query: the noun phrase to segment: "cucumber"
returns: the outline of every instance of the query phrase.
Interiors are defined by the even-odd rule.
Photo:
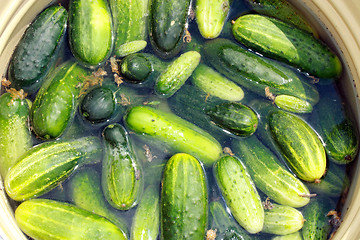
[[[274,103],[280,108],[287,111],[295,113],[311,113],[313,109],[312,105],[308,102],[304,100],[293,96],[287,95],[279,95],[275,97]]]
[[[272,204],[272,208],[268,209],[265,209],[264,228],[263,226],[262,232],[280,235],[285,235],[297,232],[303,227],[305,220],[301,212],[292,207],[281,205],[276,204]]]
[[[194,51],[191,51],[184,53],[177,58],[170,64],[167,67],[159,76],[156,80],[155,87],[155,92],[159,95],[167,98],[171,96],[184,85],[185,81],[191,76],[193,72],[200,62],[201,56],[198,52]]]
[[[271,199],[280,204],[297,208],[302,207],[309,203],[310,199],[305,197],[301,197],[301,195],[308,195],[310,194],[309,190],[305,184],[297,178],[282,165],[276,155],[255,136],[250,136],[252,137],[241,139],[232,140],[232,149],[237,156],[244,162],[258,189],[267,195]]]
[[[182,1],[172,0],[165,1],[159,0],[153,0],[150,5],[149,32],[150,42],[156,54],[162,58],[171,58],[179,53],[183,45],[184,41],[183,39],[185,31],[185,26],[187,22],[188,13],[191,0],[180,0]]]
[[[88,72],[75,62],[71,61],[67,61],[58,67],[50,74],[37,94],[32,106],[30,114],[31,127],[37,136],[43,139],[54,139],[61,136],[71,122],[78,105],[78,97],[81,88],[77,86],[83,83]]]
[[[1,95],[0,98],[0,143],[0,173],[3,179],[4,179],[6,175],[10,168],[14,166],[18,161],[21,156],[32,146],[32,140],[31,133],[28,126],[29,107],[27,101],[21,97],[19,98],[8,92]]]
[[[271,239],[272,240],[303,240],[302,236],[300,231],[290,234],[281,236],[276,236]]]
[[[206,113],[210,118],[213,123],[219,127],[235,135],[243,137],[250,136],[256,131],[258,123],[258,118],[256,114],[252,109],[245,105],[240,103],[234,102],[225,102],[207,110],[206,109]]]
[[[144,239],[151,240],[156,240],[159,234],[160,218],[160,209],[159,196],[159,192],[155,186],[149,185],[144,193],[137,209],[133,218],[131,233],[131,238],[129,239],[136,240],[140,240]]]
[[[82,168],[73,175],[66,184],[67,199],[72,203],[78,207],[86,210],[98,215],[102,216],[106,218],[117,226],[123,232],[125,236],[128,236],[128,231],[127,226],[124,219],[114,213],[108,206],[105,198],[102,192],[101,185],[101,179],[99,173],[95,169],[88,167]]]
[[[214,173],[216,178],[216,182],[220,189],[222,196],[236,221],[246,230],[250,233],[254,234],[259,232],[262,230],[264,222],[264,210],[259,195],[251,178],[242,162],[237,158],[229,156],[224,156],[214,163]]]
[[[222,152],[221,146],[219,142],[205,131],[173,114],[164,112],[163,111],[146,106],[133,106],[124,117],[124,120],[128,128],[138,134],[148,136],[153,140],[157,140],[168,145],[175,152],[184,152],[192,155],[207,166],[211,166],[213,162],[217,160]]]
[[[94,1],[90,0],[71,0],[69,4],[69,40],[71,52],[79,62],[88,67],[94,67],[106,61],[112,52],[113,44],[113,32],[111,12],[107,0],[101,0]]]
[[[128,42],[123,44],[118,47],[117,51],[117,55],[120,57],[124,57],[131,54],[138,52],[142,50],[147,46],[147,42],[144,40],[133,40],[135,41]]]
[[[340,76],[342,72],[342,64],[340,60],[326,45],[315,38],[309,33],[299,29],[290,24],[281,21],[273,18],[256,14],[248,14],[240,17],[236,20],[233,26],[233,32],[235,39],[250,48],[261,53],[266,56],[280,60],[316,77],[323,78],[335,78]]]
[[[27,93],[32,93],[36,92],[42,83],[45,77],[53,66],[57,57],[60,48],[61,48],[66,30],[68,13],[64,7],[58,5],[56,6],[51,6],[47,8],[35,18],[35,19],[29,26],[16,47],[9,64],[8,73],[8,77],[14,87],[19,90],[24,89]]]
[[[230,8],[231,0],[217,0],[213,1],[209,0],[197,0],[195,6],[196,20],[200,33],[203,37],[207,39],[211,39],[215,38],[219,36],[222,30]]]
[[[109,0],[109,4],[111,9],[113,20],[115,36],[114,47],[114,54],[118,55],[121,51],[122,45],[133,41],[142,40],[146,40],[147,36],[147,29],[149,10],[149,0],[135,0],[129,1]]]
[[[23,202],[19,205],[15,211],[15,218],[22,231],[32,238],[48,240],[55,239],[113,239],[126,240],[127,238],[123,232],[115,225],[106,219],[90,212],[77,207],[71,204],[44,199],[34,199]]]
[[[31,148],[20,158],[18,163],[12,167],[7,174],[4,181],[5,189],[9,197],[17,201],[22,201],[39,196],[53,189],[72,174],[77,167],[87,164],[91,164],[99,162],[101,160],[102,152],[102,147],[98,137],[85,137],[69,141],[55,141],[43,143]]]
[[[208,204],[208,198],[207,185],[204,170],[198,160],[189,154],[183,153],[179,153],[172,156],[168,161],[165,168],[162,181],[161,200],[161,239],[171,240],[172,239],[187,239],[200,240],[204,239],[205,233],[207,226]]]
[[[122,210],[127,210],[135,206],[139,201],[144,188],[143,173],[142,168],[133,151],[132,144],[129,139],[126,131],[120,124],[111,124],[104,129],[102,133],[105,149],[105,155],[102,164],[102,186],[105,197],[112,207]]]
[[[244,92],[241,87],[226,78],[214,70],[210,67],[209,67],[204,64],[199,64],[193,73],[191,79],[193,84],[201,89],[205,92],[209,94],[220,98],[225,100],[232,101],[241,101],[244,97]]]

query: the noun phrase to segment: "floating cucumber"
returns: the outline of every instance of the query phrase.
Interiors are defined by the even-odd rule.
[[[291,112],[298,113],[311,113],[313,109],[312,105],[308,102],[299,98],[293,96],[287,95],[279,95],[275,97],[274,103],[280,108]]]
[[[117,55],[120,57],[124,57],[131,54],[138,52],[142,50],[146,47],[147,43],[145,40],[133,40],[135,41],[128,42],[123,44],[118,47],[117,51]]]

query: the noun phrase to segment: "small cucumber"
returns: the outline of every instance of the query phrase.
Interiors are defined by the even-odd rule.
[[[159,95],[165,97],[169,97],[173,95],[176,91],[180,89],[187,79],[191,76],[193,72],[200,62],[201,56],[198,52],[194,51],[189,51],[181,55],[170,64],[167,67],[160,75],[157,79],[155,85],[155,92]]]
[[[22,156],[17,164],[12,167],[6,176],[4,182],[5,189],[9,197],[17,201],[22,201],[39,196],[53,189],[73,173],[76,168],[85,164],[95,163],[101,161],[102,151],[102,147],[98,137],[84,137],[70,141],[55,141],[43,143],[31,148]]]
[[[342,64],[338,57],[323,43],[314,37],[309,33],[299,29],[290,24],[281,21],[276,19],[256,14],[248,14],[240,17],[236,20],[233,26],[233,32],[235,39],[250,48],[261,53],[266,56],[280,60],[319,78],[331,78],[340,77],[342,70]]]
[[[102,164],[102,186],[104,194],[108,202],[115,208],[122,210],[128,210],[136,205],[140,199],[144,187],[143,172],[139,162],[138,162],[132,148],[132,144],[129,139],[126,131],[120,124],[110,124],[102,132],[105,148],[105,155]]]
[[[113,34],[111,13],[107,0],[101,0],[94,1],[90,0],[71,0],[69,4],[69,39],[71,51],[77,60],[86,66],[90,67],[94,67],[106,61],[109,57],[112,51],[113,43]]]
[[[81,84],[84,82],[87,75],[87,71],[74,61],[68,61],[59,66],[50,74],[37,94],[32,106],[30,114],[31,125],[33,130],[38,137],[45,139],[54,139],[61,136],[71,122],[73,118],[78,105],[78,97],[81,88]]]
[[[203,64],[199,64],[199,66],[195,70],[192,75],[192,83],[207,93],[225,100],[232,101],[241,101],[244,97],[244,92],[241,87],[226,78],[211,68]]]
[[[147,42],[144,40],[133,40],[135,41],[128,42],[123,44],[118,47],[117,51],[117,55],[120,57],[124,57],[131,54],[138,52],[142,50],[147,46]]]
[[[237,158],[229,156],[224,156],[217,161],[214,165],[214,173],[216,178],[216,182],[221,191],[221,194],[230,210],[233,216],[242,227],[250,233],[254,234],[259,232],[262,230],[264,222],[264,210],[259,195],[251,178],[242,162]]]
[[[36,18],[29,26],[17,46],[13,54],[9,64],[8,77],[17,90],[24,89],[27,93],[32,93],[36,92],[42,83],[43,80],[53,66],[57,57],[58,53],[63,41],[66,30],[68,13],[64,7],[58,5],[48,7],[41,13]]]
[[[263,226],[262,232],[280,235],[285,235],[297,232],[303,227],[305,220],[301,212],[292,207],[288,206],[280,205],[276,204],[272,204],[272,207],[268,209],[265,209],[264,227]]]
[[[303,240],[301,233],[301,231],[299,231],[291,234],[280,236],[276,236],[271,239],[272,240]]]
[[[196,10],[196,19],[200,33],[203,37],[207,39],[211,39],[215,38],[219,36],[222,30],[230,8],[231,0],[197,0],[195,6]]]
[[[167,144],[176,152],[184,152],[192,155],[198,159],[207,166],[211,166],[213,162],[217,160],[222,152],[221,144],[214,138],[206,132],[193,124],[182,119],[174,114],[163,112],[163,111],[146,106],[135,106],[130,109],[124,117],[124,120],[128,128],[138,134],[150,136],[150,139],[157,140]]]
[[[21,97],[16,97],[17,92],[11,91],[14,93],[5,93],[0,96],[0,144],[0,173],[3,179],[4,179],[6,175],[10,168],[14,166],[18,161],[21,156],[32,146],[32,140],[31,133],[28,126],[29,107],[27,101]]]
[[[115,225],[106,219],[90,212],[67,203],[59,202],[53,200],[41,199],[33,199],[24,202],[19,205],[15,211],[15,218],[20,228],[30,237],[36,239],[42,239],[46,240],[61,239],[67,240],[74,239],[101,239],[105,240],[112,239],[126,240],[127,238],[125,234]]]
[[[206,180],[204,170],[198,160],[189,154],[179,153],[172,156],[168,161],[165,168],[162,181],[161,200],[161,240],[183,239],[202,240],[204,238],[207,225],[208,205],[208,196]]]
[[[301,197],[303,195],[309,195],[310,193],[305,184],[297,178],[282,165],[274,153],[268,148],[255,136],[251,136],[250,138],[238,139],[232,141],[233,152],[242,159],[254,181],[257,187],[271,199],[280,204],[298,208],[298,207],[302,207],[309,203],[309,198]]]
[[[279,95],[275,97],[274,103],[280,108],[287,111],[295,113],[311,113],[313,109],[312,105],[308,102],[304,100],[293,96],[287,95]]]
[[[131,238],[129,239],[136,240],[156,240],[159,234],[160,218],[160,211],[159,192],[155,186],[149,185],[144,193],[137,209],[133,218],[131,233]]]

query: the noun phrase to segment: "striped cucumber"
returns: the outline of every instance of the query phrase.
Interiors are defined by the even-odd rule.
[[[214,173],[216,178],[216,182],[221,191],[221,194],[230,210],[233,216],[242,227],[250,233],[254,234],[259,232],[262,230],[264,222],[264,210],[261,202],[260,197],[250,176],[242,162],[237,158],[229,156],[224,156],[217,161],[214,165]]]
[[[8,173],[5,178],[4,183],[5,189],[9,197],[17,201],[22,201],[39,196],[53,189],[72,174],[76,168],[85,164],[91,164],[99,162],[102,156],[102,147],[98,137],[84,137],[69,141],[55,141],[42,143],[30,149],[21,157],[19,161]]]
[[[204,170],[198,160],[189,154],[179,153],[172,156],[168,161],[165,168],[162,181],[161,200],[161,239],[165,240],[180,239],[185,239],[200,240],[204,239],[206,227],[207,227],[208,201],[208,196],[206,180]]]
[[[284,110],[295,113],[311,113],[313,109],[312,105],[308,102],[304,100],[293,96],[287,95],[279,95],[275,97],[274,102],[278,107]]]

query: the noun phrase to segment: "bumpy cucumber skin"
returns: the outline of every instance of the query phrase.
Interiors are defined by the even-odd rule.
[[[223,197],[233,216],[242,227],[250,233],[254,234],[259,232],[262,230],[264,222],[264,210],[259,195],[251,178],[242,162],[237,158],[229,156],[224,156],[217,161],[214,165],[214,173],[216,178],[216,182],[220,189]]]
[[[179,153],[172,156],[168,161],[165,168],[162,181],[161,200],[161,239],[165,240],[180,239],[189,239],[200,240],[204,238],[207,225],[208,205],[208,196],[206,180],[204,170],[198,160],[188,154],[183,153]]]
[[[297,208],[302,207],[309,203],[310,199],[303,197],[299,195],[306,195],[310,194],[308,188],[297,178],[284,167],[281,164],[278,158],[255,136],[250,136],[252,137],[242,139],[232,140],[232,146],[234,153],[242,159],[257,187],[271,199],[281,204]]]
[[[214,138],[206,132],[189,122],[171,113],[167,113],[160,110],[145,106],[135,106],[130,109],[124,117],[124,120],[128,128],[138,134],[149,136],[154,140],[158,140],[166,144],[176,152],[182,152],[187,153],[195,157],[207,166],[211,166],[213,162],[217,160],[222,152],[221,144]]]
[[[238,18],[233,25],[233,32],[235,39],[248,47],[269,57],[281,60],[310,74],[320,78],[331,78],[340,77],[342,70],[342,65],[339,59],[326,45],[315,38],[309,33],[276,19],[255,14],[248,14]]]
[[[179,53],[181,49],[184,42],[183,39],[188,12],[191,0],[170,0],[166,1],[160,0],[152,0],[150,8],[149,27],[149,31],[150,41],[154,50],[155,50],[156,54],[162,58],[169,58],[173,57]]]
[[[99,0],[95,1],[89,0],[71,0],[69,4],[69,39],[71,52],[72,52],[76,59],[84,65],[90,67],[94,67],[107,60],[112,51],[113,43],[113,31],[111,13],[107,0]]]
[[[279,95],[275,97],[274,103],[280,108],[290,112],[297,113],[311,113],[313,109],[312,105],[308,102],[296,97],[287,95]]]
[[[76,167],[86,164],[90,164],[98,162],[101,160],[102,152],[102,147],[98,137],[84,137],[70,141],[58,141],[46,142],[36,146],[27,151],[19,160],[17,164],[13,166],[7,174],[4,181],[5,190],[10,197],[17,201],[22,201],[39,196],[53,189],[73,173]]]
[[[13,99],[10,93],[5,93],[0,96],[0,144],[0,173],[3,179],[11,167],[13,167],[18,161],[22,154],[24,154],[32,145],[32,140],[31,133],[28,126],[29,107],[27,101],[24,99]]]
[[[32,129],[38,137],[45,139],[54,139],[60,137],[72,120],[78,105],[78,99],[81,87],[81,84],[84,82],[88,72],[73,61],[68,61],[58,67],[50,74],[37,94],[32,106],[30,114],[30,118]]]
[[[66,30],[68,13],[64,7],[60,6],[51,6],[46,9],[31,23],[16,48],[9,63],[8,78],[17,89],[23,89],[29,93],[33,93],[39,88],[42,81],[54,64],[60,48],[62,44]]]
[[[106,219],[90,212],[77,207],[71,204],[44,199],[34,199],[22,202],[15,211],[15,218],[21,229],[29,236],[35,239],[42,239],[46,240],[57,239],[104,239],[102,240],[113,239],[125,240],[127,239],[118,227]]]
[[[122,210],[127,210],[137,205],[143,191],[144,184],[143,177],[143,171],[133,151],[131,142],[125,129],[120,124],[110,124],[102,132],[105,149],[105,155],[102,164],[102,186],[105,197],[110,204],[115,208]]]
[[[156,240],[159,234],[160,218],[160,207],[159,192],[155,186],[151,185],[144,191],[144,193],[134,216],[133,221],[131,232],[131,240]]]
[[[124,57],[131,54],[138,52],[142,50],[147,46],[147,42],[144,40],[133,40],[135,41],[128,42],[121,45],[117,50],[117,55],[120,57]]]
[[[217,0],[213,1],[211,0],[197,0],[195,7],[196,19],[198,26],[199,30],[202,36],[207,39],[211,39],[215,38],[219,36],[222,30],[230,8],[231,0]]]
[[[271,135],[289,166],[296,175],[301,179],[305,181],[312,182],[321,178],[325,173],[327,163],[326,162],[326,154],[323,145],[316,132],[306,122],[296,115],[279,110],[276,110],[271,113],[269,117],[269,124]]]
[[[155,92],[159,95],[163,97],[169,97],[171,96],[184,85],[185,81],[191,76],[193,72],[200,62],[201,56],[198,52],[194,51],[189,51],[181,55],[176,59],[167,67],[165,71],[160,74],[156,81],[155,86]]]

